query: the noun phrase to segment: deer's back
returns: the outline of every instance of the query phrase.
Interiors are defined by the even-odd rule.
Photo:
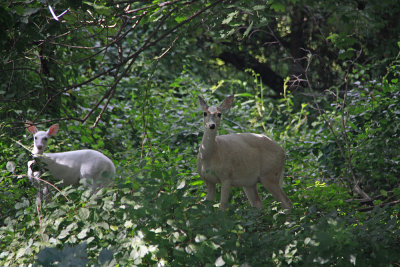
[[[81,150],[56,153],[44,153],[43,162],[47,164],[46,168],[52,173],[52,175],[58,178],[63,179],[66,184],[74,184],[81,178],[108,179],[112,179],[115,174],[115,167],[110,159],[100,152],[93,150],[87,149],[85,150]]]
[[[247,133],[239,133],[237,134],[222,135],[216,137],[216,149],[214,154],[209,159],[198,162],[198,170],[202,177],[212,182],[220,182],[225,179],[232,179],[232,185],[237,186],[248,186],[257,183],[261,177],[266,173],[274,173],[281,174],[284,168],[285,156],[284,150],[273,140],[263,135]]]
[[[264,135],[259,134],[247,133],[238,133],[234,134],[222,135],[216,137],[217,148],[221,151],[225,151],[230,153],[246,155],[262,155],[271,159],[284,155],[284,151],[275,141]]]

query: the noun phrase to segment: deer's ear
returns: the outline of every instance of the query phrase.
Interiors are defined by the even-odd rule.
[[[204,99],[199,96],[198,97],[200,104],[200,105],[203,110],[203,111],[207,112],[209,107],[205,101],[204,100]]]
[[[55,124],[51,126],[50,127],[47,132],[47,133],[49,136],[53,136],[57,134],[59,129],[59,124]]]
[[[221,104],[218,108],[218,109],[220,112],[224,112],[230,109],[233,103],[234,99],[234,95],[230,95],[232,96],[227,97]]]
[[[27,127],[28,132],[32,134],[36,134],[34,133],[38,132],[38,129],[35,127],[31,121],[26,121],[26,124],[25,124]]]

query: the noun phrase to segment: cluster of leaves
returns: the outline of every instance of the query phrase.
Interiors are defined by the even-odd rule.
[[[348,107],[347,109],[349,120],[347,133],[351,143],[351,151],[353,151],[353,163],[356,175],[363,177],[362,181],[370,191],[379,190],[390,190],[397,186],[400,173],[399,165],[400,161],[398,150],[396,148],[400,145],[398,136],[400,135],[400,124],[398,120],[400,103],[400,84],[398,79],[400,72],[399,63],[397,60],[390,68],[388,75],[380,81],[358,81],[354,83],[358,88],[349,91]]]
[[[70,10],[61,23],[54,21],[43,1],[0,3],[0,25],[6,29],[0,36],[2,66],[0,91],[1,109],[0,171],[0,265],[53,264],[147,266],[151,265],[236,266],[282,265],[375,266],[400,264],[400,243],[398,165],[399,61],[378,61],[368,66],[354,64],[363,49],[365,59],[385,54],[380,49],[393,56],[392,42],[372,42],[376,37],[369,35],[371,29],[356,26],[372,19],[372,32],[396,37],[397,27],[387,27],[379,12],[386,11],[397,16],[398,5],[389,1],[380,7],[381,3],[371,1],[363,8],[348,0],[342,5],[310,0],[301,2],[273,0],[266,7],[264,2],[242,1],[224,6],[211,15],[205,11],[218,1],[154,1],[146,7],[136,1],[110,5],[105,2],[55,1],[56,12]],[[196,153],[201,137],[201,113],[197,108],[196,95],[201,94],[207,98],[212,92],[219,100],[234,92],[237,99],[231,113],[225,116],[223,133],[247,131],[265,133],[280,142],[287,152],[287,165],[284,189],[294,204],[292,214],[285,215],[273,198],[262,189],[266,209],[261,212],[250,207],[241,189],[232,189],[231,207],[225,212],[218,211],[218,204],[204,202],[204,183],[195,172]],[[93,195],[82,187],[68,187],[40,205],[35,201],[35,190],[25,176],[29,152],[20,145],[32,143],[23,127],[15,127],[15,121],[31,117],[45,119],[66,118],[61,124],[62,131],[49,147],[50,152],[86,148],[101,150],[116,162],[118,176],[113,187],[101,190]],[[329,94],[314,98],[289,93],[291,78],[285,81],[282,100],[271,100],[272,90],[264,86],[265,78],[253,68],[246,73],[236,71],[219,59],[210,59],[205,54],[223,55],[238,40],[244,41],[235,48],[248,53],[260,62],[280,62],[271,67],[282,76],[292,74],[297,64],[281,64],[281,58],[298,59],[303,57],[296,49],[309,50],[319,58],[309,65],[314,77],[308,84],[331,85]],[[354,181],[373,197],[366,206],[360,206],[353,191]],[[202,20],[182,28],[176,28],[203,9]],[[320,77],[330,77],[331,70],[333,76],[346,79],[345,86],[327,78],[322,84]],[[80,123],[87,120],[98,126],[91,129]],[[377,70],[385,70],[388,65],[387,75],[382,78]],[[281,91],[283,81],[278,78],[277,87]],[[265,46],[278,42],[282,46]],[[302,27],[294,27],[299,20]],[[352,71],[342,72],[347,67]]]
[[[288,265],[297,264],[306,265],[323,264],[331,266],[353,265],[362,266],[372,266],[398,262],[400,234],[397,213],[388,209],[377,209],[363,218],[363,214],[350,213],[346,217],[336,212],[322,214],[326,211],[307,206],[306,202],[297,202],[295,210],[287,223],[287,217],[269,197],[265,202],[267,209],[262,212],[248,207],[243,196],[235,195],[233,204],[227,212],[218,211],[211,203],[200,203],[200,192],[198,178],[187,173],[184,182],[177,183],[183,176],[166,170],[166,165],[160,162],[148,165],[148,173],[137,174],[135,181],[142,186],[131,191],[132,184],[121,184],[115,189],[103,190],[92,196],[89,191],[82,192],[83,188],[67,189],[63,191],[73,202],[68,202],[59,194],[50,202],[43,205],[40,218],[36,212],[34,201],[25,198],[15,204],[13,215],[6,218],[0,232],[2,239],[0,262],[5,265],[26,264],[31,263],[36,259],[38,264],[49,262],[73,262],[80,265],[101,263],[145,266],[159,264],[170,266],[185,264],[215,266],[247,264],[251,266],[256,265]],[[322,204],[327,200],[311,194],[312,202]],[[319,193],[323,196],[333,189],[323,185]],[[61,250],[42,249],[45,247],[57,247]],[[181,156],[170,152],[169,157]]]
[[[336,144],[320,117],[306,104],[297,104],[290,93],[280,102],[262,99],[262,87],[257,78],[246,83],[236,82],[235,89],[239,91],[236,104],[224,119],[224,129],[220,132],[245,131],[267,131],[271,137],[281,141],[288,154],[285,190],[295,205],[291,215],[284,214],[277,203],[263,190],[265,211],[250,208],[242,190],[232,189],[231,207],[225,212],[219,211],[216,203],[202,202],[205,195],[204,183],[195,172],[196,151],[200,141],[201,113],[197,108],[196,93],[206,94],[207,86],[198,81],[193,73],[186,69],[180,76],[166,84],[144,78],[126,82],[126,88],[121,88],[120,92],[130,97],[109,103],[114,112],[104,117],[112,127],[103,127],[90,130],[78,124],[63,124],[66,128],[48,149],[56,151],[68,145],[71,149],[90,147],[101,150],[114,159],[118,170],[118,177],[113,188],[103,189],[93,195],[82,187],[68,187],[45,202],[37,210],[34,191],[23,175],[29,153],[16,144],[4,143],[1,162],[16,161],[15,177],[2,164],[1,184],[9,193],[3,196],[1,205],[8,211],[1,214],[0,239],[0,262],[3,266],[36,263],[40,265],[72,262],[77,265],[91,264],[148,266],[157,264],[171,266],[186,264],[195,266],[286,265],[370,266],[394,264],[400,262],[400,227],[397,207],[378,207],[368,212],[361,212],[356,202],[351,201],[351,193],[341,184],[322,175],[329,169],[321,151],[327,144]],[[326,111],[334,121],[342,121],[335,106]],[[388,95],[397,93],[397,83],[391,79],[387,88]],[[216,94],[227,95],[231,86],[227,84],[217,88]],[[356,115],[361,111],[350,104],[344,109]],[[363,91],[365,87],[354,86],[353,92]],[[349,117],[354,124],[362,115]],[[366,105],[363,111],[375,112]],[[385,97],[389,103],[397,99]],[[391,116],[387,123],[396,123]],[[377,131],[373,138],[380,140]],[[353,150],[355,156],[360,155],[357,150]],[[199,92],[190,90],[195,86]],[[375,107],[386,102],[380,101]],[[369,144],[379,146],[379,142]],[[342,160],[337,156],[334,161]],[[338,97],[338,103],[344,100]],[[91,95],[97,88],[92,88]]]
[[[399,113],[399,84],[397,78],[392,78],[399,75],[399,63],[397,59],[390,67],[387,75],[380,81],[368,79],[368,76],[362,73],[369,73],[369,67],[358,66],[349,77],[351,89],[341,92],[336,88],[329,92],[334,98],[330,102],[332,109],[325,111],[326,116],[330,121],[318,126],[322,140],[317,138],[318,142],[313,147],[318,148],[320,160],[324,167],[324,174],[328,177],[339,177],[352,176],[356,178],[369,193],[378,194],[386,190],[391,190],[398,186],[399,164],[399,155],[397,149],[400,125],[396,118]],[[323,127],[328,123],[331,128]],[[331,142],[326,142],[327,138]],[[342,148],[341,152],[338,147]]]

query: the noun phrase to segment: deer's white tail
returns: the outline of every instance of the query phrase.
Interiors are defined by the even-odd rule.
[[[228,202],[231,186],[242,186],[252,206],[262,208],[263,206],[257,191],[257,183],[262,183],[267,190],[270,191],[274,198],[281,203],[283,208],[290,209],[292,205],[290,201],[282,189],[284,168],[285,164],[285,152],[275,141],[263,135],[248,133],[240,133],[217,136],[217,131],[221,122],[221,114],[230,108],[233,102],[234,97],[230,96],[224,100],[220,107],[208,106],[204,100],[199,96],[200,104],[204,112],[204,133],[197,160],[197,170],[201,177],[205,180],[207,187],[207,200],[213,200],[215,195],[216,183],[221,183],[221,203],[220,208],[224,209]]]

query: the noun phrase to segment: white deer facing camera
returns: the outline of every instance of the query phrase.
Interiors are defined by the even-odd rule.
[[[244,191],[252,206],[262,209],[263,205],[257,191],[257,183],[261,183],[272,195],[277,201],[281,202],[281,206],[289,211],[292,206],[291,202],[282,189],[284,168],[285,164],[285,152],[275,141],[263,135],[250,133],[238,133],[218,136],[217,132],[221,122],[221,117],[222,113],[230,109],[233,103],[234,95],[226,98],[221,105],[217,107],[208,105],[201,97],[198,97],[200,102],[201,107],[204,112],[204,132],[197,159],[197,170],[199,174],[205,181],[207,188],[207,200],[214,200],[216,191],[216,184],[221,183],[221,194],[220,209],[225,209],[228,203],[231,186],[243,187]]]
[[[34,160],[28,162],[28,177],[35,182],[40,176],[40,172],[32,170],[32,166],[36,160],[44,164],[46,169],[56,178],[63,181],[64,185],[78,184],[81,179],[91,179],[92,184],[91,185],[93,190],[99,187],[107,186],[112,181],[115,176],[115,167],[112,161],[102,153],[97,151],[88,149],[65,152],[57,153],[43,153],[45,150],[48,142],[51,137],[57,134],[60,125],[56,124],[52,125],[47,131],[39,131],[31,122],[27,122],[28,127],[27,130],[34,135],[34,146],[32,152]]]

